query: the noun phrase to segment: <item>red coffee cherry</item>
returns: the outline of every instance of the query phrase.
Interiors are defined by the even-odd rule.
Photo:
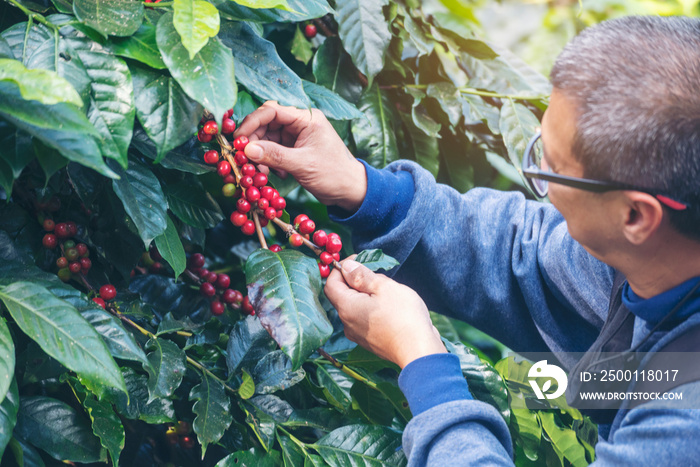
[[[188,266],[191,268],[201,268],[205,265],[205,260],[204,256],[200,253],[196,253],[191,256],[190,257],[188,261]]]
[[[241,231],[246,235],[253,235],[255,232],[255,226],[253,222],[249,220],[241,227]]]
[[[297,233],[293,234],[289,237],[289,242],[292,246],[296,247],[300,247],[303,243],[303,239],[302,236]]]
[[[277,194],[278,197],[278,193],[277,192],[273,187],[269,186],[263,186],[261,189],[261,196],[266,199],[271,200],[277,197],[273,195]]]
[[[60,257],[56,260],[56,264],[59,269],[68,267],[69,263],[69,262],[64,256]]]
[[[236,179],[234,175],[232,174],[230,174],[225,177],[224,176],[223,183],[226,184],[234,184],[236,183]]]
[[[212,135],[210,135],[204,132],[203,129],[200,129],[197,134],[198,140],[203,143],[207,143],[211,141],[212,139]]]
[[[183,436],[180,440],[180,446],[185,449],[191,449],[195,446],[195,441],[193,437],[189,436]]]
[[[232,108],[225,113],[224,117],[226,118],[230,118],[232,117],[234,113],[234,109]]]
[[[295,217],[293,224],[297,227],[304,221],[310,218],[305,214],[300,214]]]
[[[260,173],[256,173],[253,177],[253,184],[257,187],[262,187],[268,184],[268,179],[266,175],[262,173],[258,172]]]
[[[218,127],[217,123],[213,120],[209,120],[211,121],[206,122],[203,127],[202,129],[205,134],[211,135],[215,135],[218,131]]]
[[[241,187],[246,188],[253,186],[253,181],[252,177],[248,176],[243,176],[240,181],[240,183]]]
[[[331,253],[329,253],[325,251],[320,254],[319,258],[322,263],[328,265],[333,262],[333,258]]]
[[[251,204],[257,202],[260,198],[260,192],[257,187],[251,186],[247,188],[246,189],[245,194],[246,198]]]
[[[226,274],[219,274],[216,281],[215,286],[218,288],[223,289],[227,289],[229,286],[231,282],[230,278],[231,277]]]
[[[52,234],[45,234],[42,240],[42,243],[44,247],[48,249],[52,249],[56,248],[57,244],[57,239],[56,235]]]
[[[205,278],[208,276],[209,272],[209,270],[205,268],[201,268],[197,273],[197,274],[201,279],[206,280]]]
[[[263,216],[264,217],[259,217],[259,222],[261,227],[264,227],[268,225],[269,221],[268,219]]]
[[[65,223],[60,223],[55,225],[54,232],[57,238],[69,238],[70,236],[70,230],[67,224]]]
[[[98,297],[94,297],[93,299],[92,297],[92,301],[101,307],[101,308],[106,309],[106,304],[104,300]]]
[[[321,230],[317,230],[313,235],[313,243],[320,247],[324,247],[327,243],[328,237],[325,231]]]
[[[234,121],[230,118],[224,118],[222,122],[222,133],[224,134],[228,134],[233,133],[236,127],[236,125]]]
[[[219,153],[215,150],[209,150],[204,153],[203,160],[204,158],[205,163],[212,165],[217,164],[219,160]]]
[[[327,278],[330,274],[330,269],[329,265],[321,263],[318,264],[320,274],[323,279]]]
[[[217,168],[217,172],[219,176],[224,177],[230,174],[232,169],[230,164],[227,160],[223,160],[218,162]]]
[[[281,251],[282,249],[282,247],[278,244],[274,244],[270,246],[269,245],[269,250],[276,253]]]
[[[254,177],[257,171],[256,167],[253,164],[247,163],[241,167],[241,171],[242,175],[247,176]]]
[[[81,265],[80,262],[76,261],[75,262],[71,262],[69,265],[69,269],[71,273],[76,274],[80,273],[81,269]]]
[[[230,219],[231,223],[235,226],[240,227],[248,220],[247,215],[238,211],[235,211],[231,214]]]
[[[251,209],[251,205],[249,201],[244,198],[240,198],[237,202],[236,208],[238,212],[244,213],[248,213]]]
[[[70,221],[66,223],[67,228],[68,228],[70,238],[71,237],[73,237],[78,234],[77,229],[77,225],[75,222],[71,221]]]
[[[235,155],[234,157],[234,161],[238,166],[242,166],[248,163],[248,159],[246,155],[242,151],[238,151]]]
[[[340,254],[338,253],[333,253],[332,256],[335,261],[340,261]]]
[[[54,230],[55,226],[55,222],[51,219],[45,219],[43,223],[43,229],[48,232],[50,232]]]
[[[117,293],[116,289],[113,285],[109,284],[106,284],[101,287],[99,291],[99,295],[103,300],[107,301],[111,300],[115,298]]]
[[[200,292],[203,296],[208,297],[213,297],[216,293],[215,286],[208,282],[205,282],[200,285]]]
[[[265,219],[270,220],[271,220],[277,217],[277,212],[273,207],[269,207],[264,210],[264,215]]]
[[[226,289],[222,294],[222,298],[223,302],[228,304],[232,304],[236,302],[236,291],[232,289]]]
[[[76,246],[76,249],[81,257],[88,257],[89,255],[89,250],[86,244],[82,243],[78,243]]]
[[[342,241],[338,238],[329,236],[327,243],[325,247],[327,252],[331,253],[331,254],[340,252],[342,248]]]
[[[314,221],[310,219],[306,219],[300,223],[298,229],[301,234],[308,234],[312,233],[315,229],[315,225]]]
[[[225,310],[225,306],[221,301],[217,300],[213,300],[210,305],[210,309],[212,314],[216,316],[219,316],[223,314]]]
[[[255,311],[253,307],[250,303],[249,298],[247,295],[246,297],[244,297],[242,302],[241,309],[245,314],[251,315],[255,315]]]
[[[79,261],[82,269],[87,271],[87,270],[91,269],[92,264],[90,259],[88,258],[80,258],[80,260]]]
[[[281,197],[273,198],[270,202],[270,206],[274,208],[278,211],[283,211],[286,206],[286,201],[283,197],[279,196]],[[279,218],[282,215],[278,215]]]
[[[307,24],[304,29],[304,33],[306,38],[310,39],[314,38],[317,34],[317,27],[313,24]]]
[[[248,137],[244,136],[239,136],[241,137],[236,138],[233,143],[234,147],[237,151],[244,151],[245,148],[249,142],[249,141]]]
[[[261,197],[257,202],[257,207],[263,211],[269,207],[269,200],[263,197]]]
[[[218,278],[218,274],[215,273],[210,271],[203,279],[212,284],[215,284]]]

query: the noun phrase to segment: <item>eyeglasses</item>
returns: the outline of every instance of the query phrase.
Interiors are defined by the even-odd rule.
[[[547,195],[549,182],[598,193],[619,190],[628,190],[644,192],[653,196],[670,209],[678,211],[687,209],[689,204],[671,198],[642,187],[621,183],[579,178],[556,174],[548,170],[542,170],[543,148],[541,138],[541,132],[537,131],[527,145],[522,162],[522,173],[526,178],[531,189],[538,197],[543,198]]]

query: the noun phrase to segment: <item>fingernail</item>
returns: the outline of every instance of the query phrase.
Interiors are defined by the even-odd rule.
[[[345,260],[342,264],[342,268],[344,272],[351,272],[361,265],[357,262],[353,260]]]
[[[252,160],[257,161],[261,159],[263,154],[263,149],[258,145],[253,143],[249,143],[245,149],[245,153],[248,158]]]

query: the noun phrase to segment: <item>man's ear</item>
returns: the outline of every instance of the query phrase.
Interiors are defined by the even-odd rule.
[[[623,228],[623,232],[628,241],[634,245],[640,245],[647,241],[659,228],[662,222],[664,215],[663,205],[653,196],[646,193],[634,191],[624,191],[626,201]]]

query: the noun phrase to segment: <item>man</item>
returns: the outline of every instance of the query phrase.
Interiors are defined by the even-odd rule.
[[[245,154],[254,161],[289,173],[328,206],[337,220],[353,228],[353,239],[358,249],[381,248],[402,263],[391,280],[347,259],[328,279],[325,291],[338,310],[349,338],[402,367],[399,382],[415,415],[404,431],[403,445],[411,465],[512,464],[511,439],[503,419],[490,405],[472,400],[456,357],[447,353],[428,317],[428,308],[471,323],[518,351],[586,352],[600,334],[609,311],[615,270],[628,278],[621,290],[622,303],[633,313],[634,327],[629,346],[640,344],[639,351],[655,351],[700,320],[700,200],[700,21],[683,18],[625,18],[607,22],[583,32],[560,55],[551,74],[554,88],[542,125],[543,161],[539,167],[525,167],[540,195],[548,193],[551,205],[527,200],[521,195],[476,188],[462,195],[436,181],[416,164],[401,160],[380,171],[355,160],[321,114],[267,103],[247,117],[236,133],[252,135]],[[661,402],[649,402],[638,408],[618,410],[610,425],[601,425],[596,462],[602,465],[697,465],[700,454],[700,411],[669,409]],[[700,382],[691,382],[677,388],[686,404],[700,403]],[[671,310],[674,314],[659,330],[654,328]],[[578,362],[561,361],[569,370]]]

